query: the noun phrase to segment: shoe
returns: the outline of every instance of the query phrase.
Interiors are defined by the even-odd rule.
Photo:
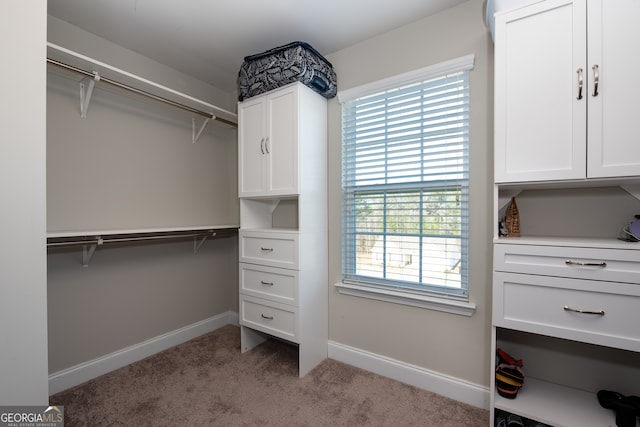
[[[496,389],[499,395],[508,399],[515,399],[518,392],[524,383],[524,373],[522,369],[523,364],[522,360],[515,360],[507,353],[501,349],[497,349],[498,363],[495,373]]]
[[[519,416],[514,414],[510,414],[507,418],[507,427],[524,427],[523,419]]]
[[[635,408],[635,412],[637,417],[640,417],[640,397],[638,396],[630,395],[632,396],[627,396],[625,397],[626,401],[630,404]]]
[[[635,395],[628,398],[617,392],[605,390],[600,390],[597,394],[598,401],[603,408],[614,410],[616,414],[616,425],[619,427],[636,427],[636,416],[640,416],[640,399],[636,400]]]

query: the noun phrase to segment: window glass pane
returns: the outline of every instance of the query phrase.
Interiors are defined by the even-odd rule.
[[[464,296],[467,292],[467,252],[468,124],[468,71],[461,71],[343,103],[343,276],[344,280]]]

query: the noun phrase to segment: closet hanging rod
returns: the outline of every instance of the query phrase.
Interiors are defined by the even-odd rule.
[[[116,81],[102,76],[100,76],[99,80],[106,83],[135,93],[149,98],[195,114],[233,126],[238,126],[235,122],[189,106],[183,104],[148,92]],[[80,74],[93,78],[97,75],[93,73],[51,58],[47,58],[47,62],[53,65],[73,71]]]
[[[140,241],[189,238],[216,237],[226,237],[236,233],[238,229],[214,229],[206,232],[192,233],[185,233],[163,234],[121,237],[103,237],[97,236],[91,239],[75,240],[65,240],[55,241],[55,239],[48,239],[47,247],[64,247],[73,246],[100,245],[112,243],[123,243]]]

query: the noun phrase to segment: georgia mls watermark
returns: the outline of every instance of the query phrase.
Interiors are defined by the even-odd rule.
[[[0,427],[64,427],[64,406],[0,406]]]

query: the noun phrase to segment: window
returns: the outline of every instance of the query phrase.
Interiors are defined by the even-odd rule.
[[[472,56],[386,81],[342,97],[342,142],[343,146],[342,187],[343,196],[342,215],[342,250],[343,282],[383,289],[466,300],[468,295],[468,178],[469,112],[469,74],[473,61]]]

